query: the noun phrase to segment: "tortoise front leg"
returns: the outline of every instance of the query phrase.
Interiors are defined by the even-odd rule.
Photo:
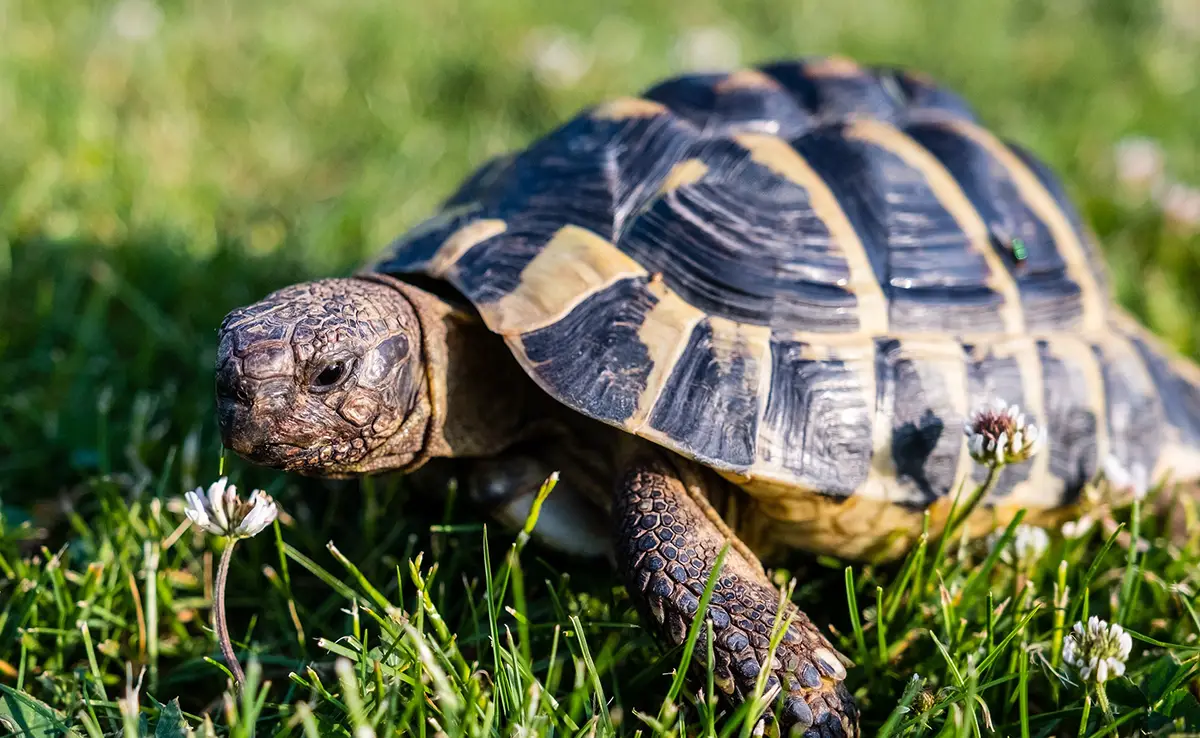
[[[630,592],[643,614],[671,644],[680,645],[686,638],[717,555],[727,540],[732,543],[706,613],[714,625],[714,680],[729,701],[736,704],[750,698],[760,671],[767,665],[770,637],[779,604],[779,592],[771,584],[757,558],[728,530],[703,495],[700,478],[682,477],[674,465],[652,451],[636,459],[619,480],[615,496],[616,559]],[[767,694],[783,689],[781,718],[785,732],[794,725],[804,736],[858,736],[857,712],[853,699],[843,684],[846,673],[841,657],[805,614],[788,601],[783,615],[792,619],[770,665]],[[693,660],[699,674],[704,674],[706,630],[702,629]]]

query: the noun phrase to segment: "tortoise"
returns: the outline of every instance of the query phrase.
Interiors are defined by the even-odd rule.
[[[987,472],[972,462],[962,430],[972,408],[996,397],[1018,404],[1045,429],[1045,447],[1031,460],[1007,466],[966,525],[974,536],[1027,509],[1031,522],[1053,523],[1075,507],[1087,483],[1103,473],[1200,476],[1200,370],[1158,340],[1116,305],[1096,238],[1045,161],[985,128],[961,96],[916,71],[830,56],[777,61],[731,72],[686,74],[589,108],[524,149],[483,163],[433,214],[353,275],[288,286],[229,314],[221,324],[216,369],[217,412],[223,444],[253,463],[330,479],[419,470],[452,459],[474,502],[505,521],[522,523],[543,478],[557,468],[563,477],[541,513],[535,535],[549,545],[583,556],[611,556],[645,622],[673,645],[684,639],[718,550],[730,544],[711,602],[715,682],[734,705],[767,667],[784,726],[820,736],[858,735],[858,712],[844,682],[850,663],[795,604],[781,603],[792,619],[774,660],[767,664],[768,634],[781,598],[761,564],[795,549],[857,560],[896,557],[914,542],[926,513],[940,531],[955,490]]]

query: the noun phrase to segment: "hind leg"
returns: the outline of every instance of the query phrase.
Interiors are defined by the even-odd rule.
[[[555,470],[548,462],[532,456],[514,455],[513,456],[473,462],[467,477],[467,491],[472,502],[482,507],[507,528],[517,531],[525,524],[541,486]],[[543,503],[532,536],[541,544],[569,554],[585,557],[602,557],[611,554],[611,527],[607,519],[607,514],[582,493],[573,474],[567,473]]]
[[[617,482],[614,510],[616,558],[631,594],[653,627],[672,644],[682,644],[699,607],[699,601],[719,551],[728,542],[732,542],[706,614],[713,622],[714,680],[729,701],[736,703],[749,698],[761,670],[770,668],[766,691],[779,690],[783,703],[781,714],[784,731],[794,726],[804,736],[858,736],[857,710],[842,681],[847,674],[841,657],[805,614],[788,601],[783,614],[792,620],[772,660],[768,660],[769,640],[779,604],[779,593],[771,584],[756,557],[732,535],[703,497],[700,477],[682,476],[675,465],[653,451],[634,458]],[[706,650],[703,631],[693,662],[703,674]]]

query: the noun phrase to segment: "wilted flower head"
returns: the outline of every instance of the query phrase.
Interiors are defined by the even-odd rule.
[[[1049,535],[1043,528],[1022,524],[1014,530],[1013,536],[1001,554],[1001,560],[1010,565],[1019,565],[1031,564],[1039,559],[1045,552],[1049,545]],[[989,535],[988,542],[990,547],[995,548],[1004,534],[1004,530],[998,530]]]
[[[981,464],[996,466],[1020,462],[1031,458],[1041,448],[1043,437],[1039,428],[1034,424],[1027,421],[1017,405],[1010,406],[1002,399],[996,398],[972,413],[964,431],[968,439],[968,450],[972,457]]]
[[[278,512],[275,501],[262,490],[254,490],[249,500],[242,501],[238,496],[236,486],[229,484],[226,477],[222,477],[208,487],[207,494],[199,487],[185,494],[186,501],[185,514],[198,526],[211,534],[236,538],[246,538],[255,536],[276,519]]]
[[[923,689],[915,696],[914,704],[918,712],[925,712],[931,709],[936,702],[936,697],[934,693],[928,689]]]
[[[1124,675],[1126,661],[1131,653],[1132,637],[1118,624],[1111,624],[1093,615],[1086,624],[1078,621],[1064,640],[1062,656],[1065,663],[1075,668],[1082,680],[1100,683]]]

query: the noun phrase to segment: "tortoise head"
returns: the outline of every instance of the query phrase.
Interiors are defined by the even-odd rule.
[[[221,324],[216,365],[216,392],[219,427],[224,444],[246,459],[257,464],[317,476],[338,477],[384,469],[402,469],[421,456],[429,418],[426,377],[422,359],[422,330],[415,308],[398,288],[365,277],[307,282],[276,291],[255,304],[232,311]]]

